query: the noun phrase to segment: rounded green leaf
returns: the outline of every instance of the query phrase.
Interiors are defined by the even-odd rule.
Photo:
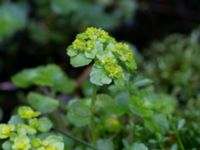
[[[103,68],[99,67],[97,67],[93,66],[92,69],[91,73],[90,74],[90,81],[94,84],[100,86],[104,85],[105,84],[110,84],[112,81],[112,79],[107,76]]]
[[[99,150],[114,150],[114,145],[112,140],[110,139],[101,139],[97,141],[97,146]]]
[[[45,132],[49,131],[52,127],[53,125],[51,121],[47,118],[46,117],[44,118],[40,118],[38,121],[38,125],[37,129],[41,132]]]
[[[60,67],[54,64],[48,64],[50,65],[35,67],[37,68],[26,69],[22,70],[12,77],[12,80],[15,85],[22,88],[26,88],[32,85],[48,86],[52,88],[55,92],[60,92],[69,93],[73,92],[76,86],[76,85],[75,81],[70,79],[64,72]]]
[[[12,148],[12,142],[10,140],[6,140],[8,141],[5,141],[2,145],[3,150],[11,150]]]
[[[52,87],[53,90],[59,92],[67,93],[71,93],[75,90],[76,86],[76,85],[75,81],[70,79],[66,77],[66,78],[61,79],[54,83]]]
[[[25,69],[19,72],[13,76],[12,77],[12,82],[17,86],[22,88],[26,88],[32,85],[34,81],[38,76],[40,72],[41,67],[38,67],[34,69]]]
[[[8,122],[8,124],[14,124],[15,125],[24,123],[24,120],[23,119],[18,116],[20,115],[15,115],[11,116],[11,117]]]
[[[90,58],[84,57],[86,56],[82,53],[79,53],[78,55],[71,57],[70,62],[73,67],[79,67],[87,65],[93,60]]]
[[[129,101],[129,107],[132,113],[139,115],[143,117],[149,117],[153,115],[152,103],[149,100],[145,92],[141,92],[137,93],[137,95],[132,96]]]
[[[162,114],[155,114],[149,118],[146,118],[144,121],[145,126],[152,132],[155,133],[164,133],[169,130],[169,122],[166,116]]]
[[[75,1],[71,0],[66,0],[68,1],[64,0],[52,0],[51,3],[51,7],[54,12],[58,14],[67,14],[71,12],[72,11],[76,10],[77,9],[77,5],[80,4]]]
[[[9,37],[13,34],[19,30],[20,30],[25,27],[25,26],[27,22],[27,15],[26,8],[19,4],[9,3],[2,3],[0,7],[0,39],[5,37]]]
[[[38,93],[32,92],[31,91],[28,95],[28,101],[31,106],[37,110],[41,112],[46,113],[54,111],[59,105],[59,101],[50,97],[42,95]]]
[[[75,125],[78,126],[78,127],[87,125],[90,121],[91,114],[90,107],[87,105],[85,100],[72,100],[68,106],[68,112],[67,117],[70,122]]]
[[[127,150],[148,150],[148,149],[144,144],[140,143],[136,143],[132,144],[130,148]]]

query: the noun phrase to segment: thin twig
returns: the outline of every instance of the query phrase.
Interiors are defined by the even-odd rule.
[[[84,82],[88,77],[91,71],[91,66],[88,66],[78,78],[76,81],[78,86],[80,86],[82,82]]]

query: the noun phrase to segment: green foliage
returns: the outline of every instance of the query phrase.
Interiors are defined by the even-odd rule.
[[[64,0],[53,0],[51,4],[51,7],[53,11],[57,14],[62,15],[66,15],[68,16],[72,14],[73,18],[69,18],[72,25],[76,26],[78,25],[83,29],[89,26],[93,26],[100,27],[106,29],[111,29],[115,28],[119,25],[121,20],[130,20],[134,15],[135,10],[136,11],[137,7],[137,3],[136,1],[128,0],[123,1],[117,0],[118,1],[110,0],[106,1],[102,0],[94,1],[90,0],[86,1],[80,0],[75,1],[71,0],[66,1]],[[105,11],[106,8],[113,5],[116,5],[113,10],[109,13]],[[116,12],[121,12],[121,15],[117,15]]]
[[[90,108],[88,103],[87,105],[87,99],[82,99],[84,100],[73,100],[68,104],[67,109],[68,111],[67,118],[69,121],[70,122],[78,127],[84,126],[89,124],[90,120],[91,114]]]
[[[12,80],[15,85],[22,88],[26,88],[32,85],[45,86],[51,87],[54,92],[59,92],[70,93],[74,90],[76,86],[75,82],[68,77],[61,69],[59,66],[52,64],[48,64],[50,65],[35,67],[37,68],[25,69],[23,70],[18,73],[12,77]]]
[[[101,150],[114,150],[114,145],[111,139],[100,139],[99,141],[98,139],[97,145],[98,149]]]
[[[19,4],[9,3],[5,3],[0,6],[0,41],[1,41],[5,38],[7,38],[11,36],[16,32],[22,29],[26,26],[27,22],[27,15],[26,8],[23,6]]]
[[[3,2],[0,8],[0,40],[10,37],[20,30],[27,28],[30,34],[31,39],[36,42],[40,44],[45,44],[55,40],[55,42],[62,41],[65,37],[63,34],[58,32],[59,27],[62,27],[65,34],[70,32],[69,29],[76,30],[82,30],[90,26],[94,26],[99,27],[110,30],[118,27],[124,21],[131,21],[137,9],[137,2],[132,0],[128,0],[122,1],[118,0],[116,1],[112,0],[106,1],[97,0],[99,1],[86,0],[88,1],[80,0],[55,0],[49,1],[45,0],[41,2],[37,0],[32,4],[38,8],[34,16],[27,17],[29,12],[34,11],[33,5],[26,1],[21,0],[19,3],[13,2],[8,2],[10,3]],[[113,7],[112,11],[107,12],[106,9],[111,6]],[[66,24],[69,28],[68,30],[64,29]],[[49,27],[48,23],[52,23]],[[41,18],[43,19],[36,19]]]
[[[151,45],[147,51],[152,53],[146,54],[146,57],[150,58],[149,61],[145,61],[144,69],[146,74],[155,81],[157,87],[166,92],[170,92],[178,97],[183,101],[186,101],[192,97],[195,97],[198,93],[200,79],[199,76],[200,64],[198,60],[200,56],[200,52],[199,50],[200,46],[199,41],[199,36],[200,34],[199,29],[193,31],[190,36],[178,35],[171,35],[165,38],[164,40],[155,42]]]
[[[58,109],[59,103],[59,101],[50,97],[39,94],[39,93],[32,92],[30,93],[29,93],[27,98],[30,105],[37,110],[44,113],[51,112],[55,110],[57,107]]]
[[[61,136],[53,135],[46,136],[45,138],[40,138],[40,132],[47,132],[51,130],[52,126],[52,125],[51,121],[47,118],[41,118],[37,117],[42,113],[33,110],[33,109],[27,106],[21,106],[23,107],[19,107],[17,115],[12,117],[18,117],[20,121],[14,121],[16,122],[11,121],[10,120],[8,124],[0,124],[0,139],[4,139],[6,140],[2,145],[3,150],[9,150],[13,149],[14,150],[22,150],[20,149],[27,150],[33,150],[37,149],[40,150],[53,149],[60,150],[64,150],[64,146],[62,137]]]
[[[144,144],[140,143],[133,143],[129,149],[127,150],[148,150],[148,149]]]

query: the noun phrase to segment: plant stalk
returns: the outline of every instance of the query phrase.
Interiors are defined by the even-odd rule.
[[[97,140],[97,134],[95,126],[95,107],[96,101],[97,89],[96,85],[93,85],[93,91],[91,105],[90,109],[91,111],[90,126],[91,140],[93,144],[95,144]]]
[[[185,150],[184,146],[181,139],[178,129],[176,129],[176,135],[178,140],[179,146],[180,144],[180,149],[183,150]]]

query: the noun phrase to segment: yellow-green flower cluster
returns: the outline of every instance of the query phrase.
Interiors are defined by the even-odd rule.
[[[101,64],[109,77],[113,79],[116,79],[121,77],[123,73],[123,71],[122,67],[117,64],[117,60],[113,57],[105,56],[103,58],[99,60],[101,63]]]
[[[95,64],[92,71],[94,71],[94,67],[96,67],[95,70],[96,72],[100,67],[102,72],[103,71],[104,71],[103,76],[105,76],[108,78],[105,80],[101,78],[103,77],[97,77],[98,79],[102,79],[102,81],[106,81],[107,82],[96,83],[93,77],[92,81],[93,83],[99,85],[108,84],[113,80],[119,79],[124,77],[124,73],[132,70],[132,71],[136,69],[136,65],[132,50],[130,48],[127,44],[119,42],[118,42],[113,38],[106,32],[101,29],[90,27],[85,32],[78,34],[74,42],[67,48],[67,52],[70,57],[70,61],[73,66],[76,67],[83,66],[88,64],[93,61],[94,61]],[[97,75],[97,73],[92,73],[92,75]]]
[[[37,117],[41,114],[40,112],[36,112],[34,111],[29,107],[23,106],[25,107],[20,107],[20,109],[18,109],[18,115],[23,119],[29,119]]]
[[[9,137],[11,135],[12,131],[16,130],[15,129],[15,126],[14,125],[4,124],[0,124],[0,139],[4,139]]]
[[[29,150],[31,148],[30,139],[25,135],[20,135],[18,136],[14,139],[14,141],[12,147],[13,150]]]
[[[9,124],[0,124],[0,139],[6,140],[2,145],[3,150],[55,150],[62,150],[64,149],[64,145],[62,139],[62,137],[53,135],[48,136],[44,139],[39,139],[38,134],[42,133],[47,132],[52,128],[52,124],[50,120],[46,117],[42,117],[38,118],[41,114],[40,112],[35,111],[31,108],[27,106],[23,106],[18,109],[18,114],[12,117],[8,123]]]
[[[63,140],[62,142],[62,137],[57,136],[53,135],[51,136],[49,136],[41,142],[41,144],[42,146],[37,149],[39,150],[62,150],[64,149]]]

